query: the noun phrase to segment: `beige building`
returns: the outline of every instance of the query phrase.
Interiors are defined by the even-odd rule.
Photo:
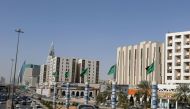
[[[78,59],[76,58],[71,58],[61,57],[60,62],[60,66],[59,73],[60,71],[59,76],[59,81],[62,81],[67,82],[67,81],[72,83],[76,83],[78,82],[77,79],[78,78],[77,75],[77,67]],[[68,74],[68,78],[65,78],[65,72],[69,72]]]
[[[78,64],[78,71],[79,73],[77,74],[81,74],[82,70],[83,69],[84,69],[88,68],[87,75],[85,75],[84,77],[80,77],[79,75],[80,79],[80,83],[85,83],[87,80],[90,84],[91,83],[97,84],[99,79],[99,63],[100,65],[99,61],[93,60],[79,59]]]
[[[53,85],[54,82],[62,82],[79,83],[86,83],[84,82],[89,81],[89,83],[98,83],[99,75],[99,61],[89,60],[80,59],[76,58],[75,58],[57,57],[52,57],[54,58],[50,59],[48,66],[48,83],[49,85]],[[86,69],[84,68],[88,68],[88,74],[83,77],[85,78],[83,78],[80,76],[82,69]],[[65,72],[69,72],[69,74],[68,78],[65,78]],[[57,77],[54,77],[53,74],[54,72],[58,72],[57,75],[58,73]]]
[[[98,83],[99,75],[99,61],[94,60],[90,60],[75,58],[63,57],[59,57],[55,56],[54,47],[53,43],[52,43],[47,59],[46,64],[46,68],[45,70],[44,65],[41,66],[40,79],[40,85],[43,86],[49,86],[53,85],[56,82],[62,82],[79,83],[84,83],[87,81],[89,81],[89,83],[94,83],[92,84]],[[84,76],[84,78],[81,78],[80,76],[81,70],[86,68],[88,68],[88,75]],[[68,78],[65,78],[65,72],[69,72],[69,74]],[[53,72],[54,73],[57,72],[57,77],[53,76]]]
[[[190,31],[186,31],[184,32],[180,32],[168,33],[167,32],[165,41],[166,49],[166,55],[165,72],[166,84],[172,84],[185,83],[189,83],[190,81]]]
[[[147,41],[143,42],[139,43],[141,44],[135,45],[131,45],[117,48],[117,67],[116,80],[118,84],[123,85],[129,84],[132,85],[136,85],[140,83],[140,81],[145,80],[152,82],[154,80],[155,80],[159,83],[164,83],[164,76],[165,78],[164,71],[164,44],[155,42]],[[147,75],[146,71],[146,67],[153,63],[153,59],[155,64],[155,69],[153,73]]]
[[[46,82],[46,78],[47,70],[47,65],[44,64],[40,66],[40,77],[39,81],[40,79],[39,83],[40,85]]]

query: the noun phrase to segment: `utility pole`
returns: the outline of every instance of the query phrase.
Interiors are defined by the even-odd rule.
[[[19,42],[20,38],[19,40],[20,36],[21,35],[19,34],[24,33],[21,29],[17,29],[14,31],[18,33],[17,44],[16,53],[15,62],[14,71],[13,80],[12,89],[13,87],[12,101],[11,109],[14,109],[13,102],[15,91],[15,79],[17,67],[17,62],[18,54]]]
[[[53,102],[53,109],[56,109],[56,102],[55,104],[56,98],[56,81],[54,84],[54,89]]]

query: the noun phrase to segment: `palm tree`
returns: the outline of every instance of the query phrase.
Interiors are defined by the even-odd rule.
[[[126,94],[120,91],[118,94],[118,106],[119,106],[124,109],[127,109],[128,105],[129,106],[128,102],[128,98]]]
[[[111,92],[105,91],[103,92],[101,92],[97,95],[96,100],[97,105],[98,104],[102,103],[106,103],[108,97],[109,98],[111,96]]]
[[[189,84],[179,84],[179,85],[176,89],[176,93],[174,95],[174,99],[177,101],[179,101],[179,103],[182,103],[182,109],[183,109],[184,105],[190,102],[190,94],[189,96],[190,92]]]
[[[151,94],[151,86],[150,82],[146,81],[141,81],[140,84],[137,85],[138,89],[139,89],[136,95],[136,97],[139,97],[137,98],[142,97],[143,97],[143,101],[145,102],[144,105],[145,103],[145,108],[147,108],[148,102],[150,104],[147,100],[147,98],[150,98]]]
[[[96,98],[96,103],[98,104],[102,103],[106,103],[108,99],[109,101],[111,98],[112,88],[112,84],[106,84],[106,90],[102,92],[99,93]]]

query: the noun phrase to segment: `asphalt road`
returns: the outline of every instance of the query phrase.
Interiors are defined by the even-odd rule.
[[[0,109],[6,109],[6,104],[4,103],[2,104],[0,104]]]
[[[30,104],[26,105],[19,105],[22,107],[18,109],[31,109],[30,106]],[[9,109],[7,108],[6,107],[6,103],[2,103],[4,104],[0,104],[0,109]],[[16,107],[14,108],[16,109]]]

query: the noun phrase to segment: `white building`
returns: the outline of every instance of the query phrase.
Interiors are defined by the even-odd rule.
[[[40,78],[39,85],[44,85],[42,84],[46,82],[46,77],[47,69],[47,65],[44,64],[40,66]]]
[[[116,80],[119,85],[124,85],[128,84],[132,85],[136,85],[140,83],[140,81],[145,80],[152,82],[151,81],[155,80],[159,83],[164,83],[164,44],[155,42],[147,41],[149,42],[141,42],[140,44],[136,45],[131,45],[117,48],[117,67]],[[153,62],[154,60],[155,65],[155,69],[152,73],[147,75],[146,71],[146,67],[152,64]]]
[[[167,32],[165,41],[166,49],[166,57],[165,70],[165,74],[166,84],[171,84],[186,83],[190,83],[190,31],[187,31],[183,32],[168,33]]]
[[[50,63],[48,65],[48,79],[49,85],[53,85],[55,83],[53,82],[58,82],[59,80],[59,75],[60,61],[60,57],[52,57],[54,58],[50,59]],[[54,75],[55,73],[55,77]]]

